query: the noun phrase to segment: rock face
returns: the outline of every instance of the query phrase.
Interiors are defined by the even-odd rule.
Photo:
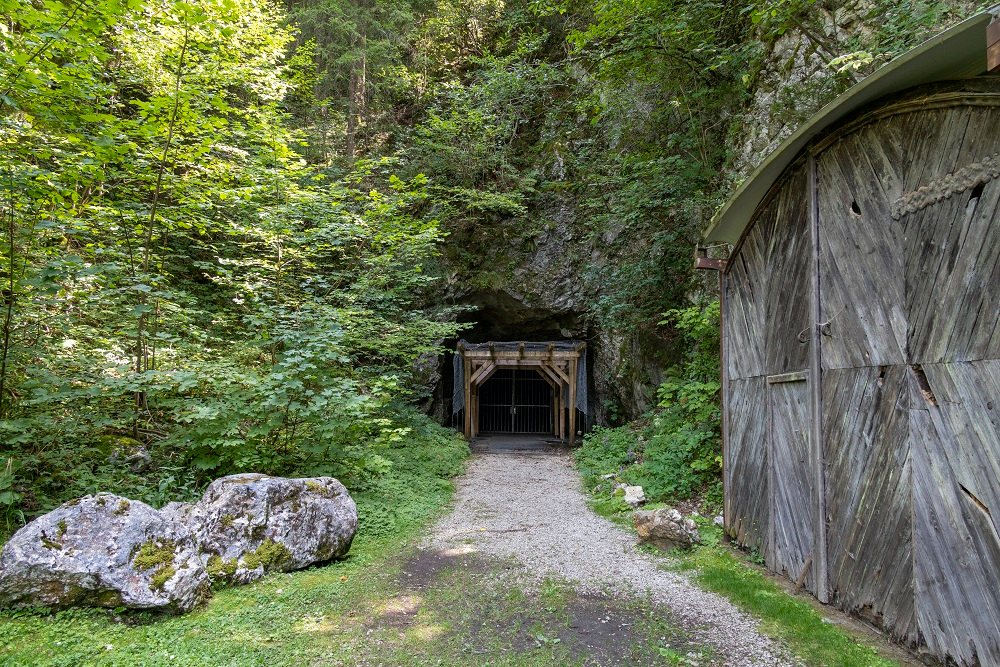
[[[692,544],[701,542],[695,521],[684,517],[674,508],[662,508],[657,510],[645,511],[638,511],[633,514],[633,520],[640,542],[651,544],[661,549],[667,550],[677,548],[685,549],[690,548]]]
[[[41,606],[62,607],[78,605],[187,611],[210,595],[212,579],[244,584],[272,571],[289,571],[346,554],[357,529],[357,508],[344,486],[334,478],[288,479],[255,474],[222,477],[211,484],[202,499],[195,503],[171,503],[158,511],[143,503],[104,493],[70,502],[26,525],[11,538],[0,553],[0,606]]]
[[[357,511],[355,503],[341,482],[329,477],[292,479],[253,474],[240,474],[217,479],[208,488],[202,499],[193,506],[170,508],[179,515],[191,517],[201,549],[207,558],[206,565],[213,578],[221,578],[237,583],[248,583],[271,571],[290,571],[340,556],[348,551],[357,527]]]
[[[28,524],[14,535],[0,553],[0,606],[43,606],[64,607],[74,605],[189,610],[210,594],[210,580],[201,560],[193,533],[189,527],[141,502],[133,501],[111,494],[98,494],[70,502]]]

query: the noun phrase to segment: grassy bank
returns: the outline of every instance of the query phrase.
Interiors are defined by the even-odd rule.
[[[790,595],[743,559],[739,553],[721,545],[722,531],[703,517],[700,521],[703,544],[686,553],[665,554],[651,549],[665,559],[665,566],[688,572],[703,588],[723,595],[740,608],[760,619],[762,631],[790,649],[806,665],[813,667],[888,667],[897,663],[883,657],[862,638],[828,622],[805,598]],[[642,449],[636,442],[642,429],[625,427],[598,432],[586,439],[583,446],[576,454],[577,464],[589,493],[593,510],[624,527],[631,528],[632,509],[611,492],[617,482],[635,483],[648,480],[637,477],[639,466],[633,453]],[[686,486],[683,501],[689,507],[698,507],[703,513],[712,514],[721,509],[721,483],[717,480],[702,487],[707,493],[698,494],[693,485]],[[644,509],[652,509],[670,504],[670,497],[656,496],[662,502],[648,503]],[[660,479],[659,487],[663,487],[669,480],[689,473],[673,471]],[[601,473],[616,473],[615,478],[605,479]]]
[[[383,453],[392,463],[391,471],[352,491],[359,508],[360,528],[349,555],[342,561],[295,573],[273,575],[248,586],[218,591],[207,605],[185,616],[169,617],[118,610],[75,609],[50,614],[22,611],[0,612],[0,664],[60,666],[97,665],[241,665],[358,664],[368,654],[366,629],[360,621],[373,600],[388,596],[399,572],[399,557],[449,501],[452,491],[451,478],[461,470],[468,446],[453,433],[425,423],[399,445]]]

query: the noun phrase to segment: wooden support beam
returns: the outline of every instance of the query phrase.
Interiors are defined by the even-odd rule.
[[[721,271],[725,270],[726,264],[726,260],[706,257],[698,257],[696,259],[695,268],[699,270],[710,270]]]
[[[543,376],[551,379],[555,384],[555,385],[561,389],[563,382],[562,378],[557,374],[556,374],[552,368],[544,364],[537,367],[537,369]]]
[[[478,385],[472,385],[472,391],[473,399],[471,404],[472,406],[472,419],[471,423],[472,437],[474,438],[478,436],[479,430],[479,398]]]
[[[819,207],[819,175],[815,156],[810,154],[808,161],[811,250],[812,258],[812,272],[810,290],[810,318],[812,325],[810,348],[810,367],[809,380],[811,392],[810,453],[813,479],[814,545],[813,569],[817,599],[823,603],[829,603],[828,576],[827,515],[825,490],[826,470],[822,423],[823,409],[822,382],[822,329],[821,320],[822,312],[819,267],[821,249]],[[809,571],[804,568],[803,577]],[[774,487],[768,487],[772,493]]]
[[[987,27],[987,60],[989,72],[994,73],[1000,72],[1000,20],[996,19]]]
[[[560,389],[559,396],[559,436],[560,440],[566,440],[566,414],[564,402],[564,395],[561,387]]]
[[[566,385],[572,384],[568,372],[561,369],[561,364],[548,364],[548,367],[552,369],[561,379],[563,383],[568,384]]]
[[[575,445],[576,433],[576,400],[577,386],[576,377],[578,365],[578,360],[574,359],[569,364],[570,369],[569,396],[568,404],[569,416],[569,442],[570,446]]]
[[[558,392],[560,391],[560,387],[557,385],[553,385],[553,390],[550,403],[551,407],[551,419],[550,430],[555,437],[558,437],[558,424],[557,401]]]
[[[465,403],[464,416],[464,434],[466,438],[471,440],[472,436],[472,406],[473,398],[471,390],[471,361],[466,357],[463,362],[464,373],[463,375]]]
[[[496,362],[491,362],[481,366],[478,370],[473,373],[470,382],[474,385],[478,385],[485,382],[484,376],[492,375],[492,371],[496,369]]]

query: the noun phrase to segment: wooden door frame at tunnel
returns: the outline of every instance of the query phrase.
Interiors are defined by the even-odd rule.
[[[529,350],[522,342],[516,351],[497,350],[491,342],[485,349],[471,349],[460,342],[455,352],[462,356],[464,391],[466,402],[464,413],[464,433],[466,438],[471,439],[477,436],[479,431],[479,388],[487,382],[498,369],[505,368],[534,370],[553,388],[553,435],[574,445],[576,436],[576,414],[577,380],[580,356],[585,353],[586,343],[579,343],[571,349],[558,349],[551,343],[543,350]],[[565,406],[563,402],[564,392],[566,396]]]

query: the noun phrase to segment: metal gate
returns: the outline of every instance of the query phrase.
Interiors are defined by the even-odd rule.
[[[552,432],[552,405],[553,395],[551,386],[535,370],[511,369],[499,369],[479,390],[479,433],[509,433],[546,434]]]

